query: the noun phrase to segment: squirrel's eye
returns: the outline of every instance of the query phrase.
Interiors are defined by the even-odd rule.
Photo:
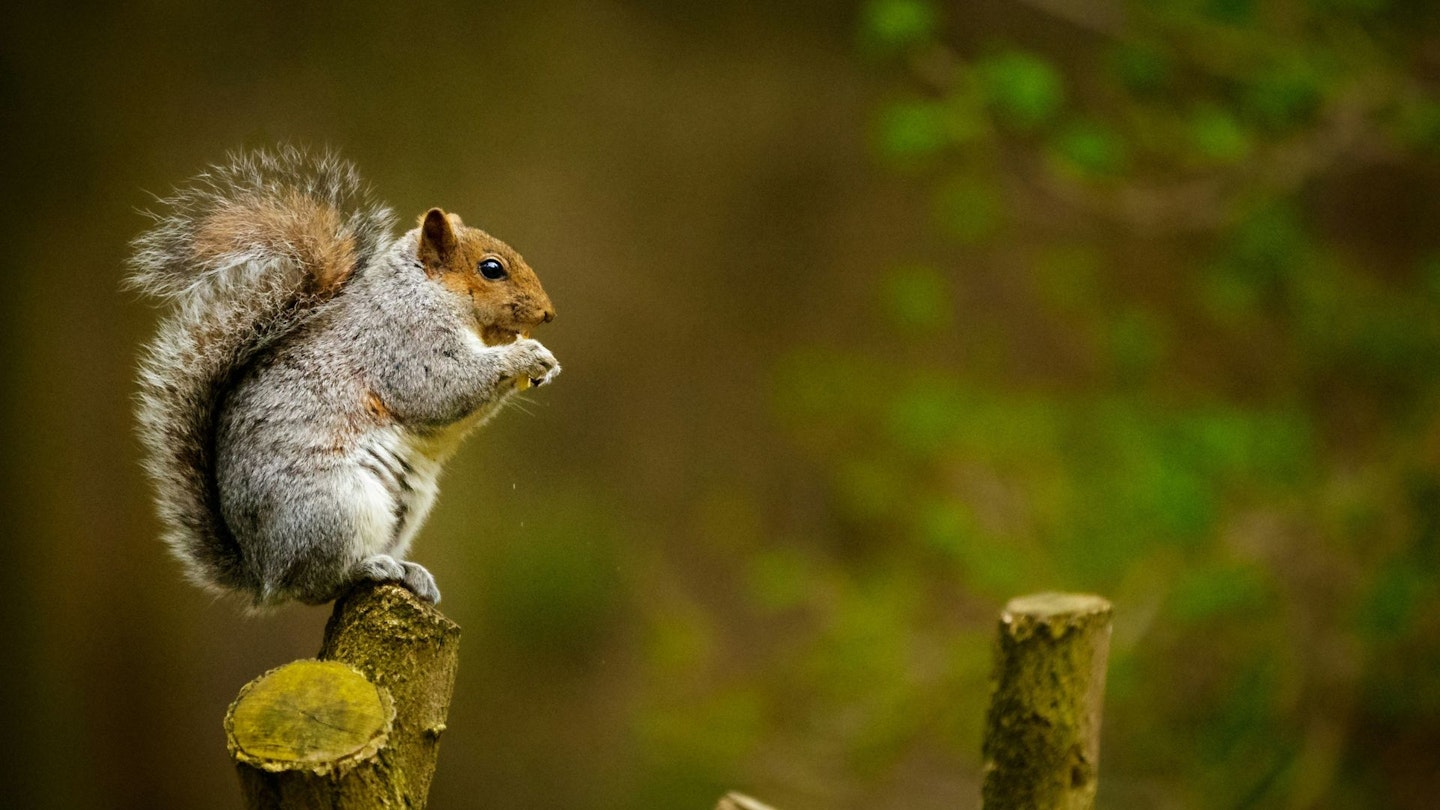
[[[505,278],[507,275],[504,265],[498,260],[492,258],[481,261],[478,265],[478,269],[482,276],[490,280],[499,280]]]

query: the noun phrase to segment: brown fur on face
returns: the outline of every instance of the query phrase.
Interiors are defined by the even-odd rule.
[[[457,295],[469,300],[483,340],[490,345],[510,342],[517,334],[526,336],[539,324],[553,320],[555,313],[553,306],[533,271],[519,254],[503,242],[478,229],[465,226],[458,216],[433,207],[422,217],[417,254],[427,273]],[[508,275],[498,281],[485,278],[478,269],[480,262],[492,258],[501,262]]]
[[[335,235],[343,232],[339,212],[307,195],[292,191],[279,198],[255,198],[251,200],[229,202],[201,222],[194,239],[194,253],[202,263],[210,263],[227,254],[260,246],[271,255],[292,255],[307,271],[314,284],[314,293],[334,292],[353,272],[356,262],[354,238],[337,239]]]

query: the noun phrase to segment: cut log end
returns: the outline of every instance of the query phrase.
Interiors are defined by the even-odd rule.
[[[770,806],[742,793],[732,791],[721,798],[715,810],[774,810]]]
[[[300,660],[267,672],[243,688],[228,712],[225,725],[230,753],[235,760],[267,771],[302,770],[324,773],[366,761],[385,745],[396,714],[390,695],[350,666],[334,661]]]
[[[1109,601],[1097,595],[1047,592],[1019,597],[1010,600],[1005,607],[1005,614],[1015,616],[1021,615],[1045,618],[1069,615],[1086,615],[1109,614],[1112,608]]]

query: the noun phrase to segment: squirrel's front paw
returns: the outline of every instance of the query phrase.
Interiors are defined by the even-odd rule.
[[[541,386],[550,383],[560,372],[560,366],[551,352],[539,342],[528,338],[523,338],[510,345],[510,350],[507,377],[515,380],[516,386],[522,389],[530,385]]]

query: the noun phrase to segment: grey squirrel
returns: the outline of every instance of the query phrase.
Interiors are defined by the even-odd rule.
[[[375,201],[352,165],[336,156],[285,148],[232,155],[162,201],[153,227],[135,239],[129,284],[171,305],[141,362],[138,419],[166,541],[194,581],[204,586],[245,595],[258,607],[287,601],[327,603],[357,580],[395,580],[432,603],[440,599],[432,574],[404,556],[436,499],[439,469],[467,433],[488,419],[518,388],[549,383],[561,370],[551,352],[528,336],[533,328],[554,318],[554,308],[531,268],[507,245],[436,207],[424,213],[418,227],[395,239],[392,212]]]

